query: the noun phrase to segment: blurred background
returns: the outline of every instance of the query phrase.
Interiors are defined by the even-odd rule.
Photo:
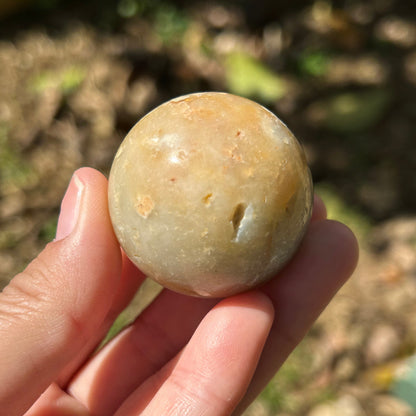
[[[90,165],[107,175],[114,155],[123,137],[138,119],[155,106],[175,96],[198,91],[221,90],[252,98],[276,113],[304,144],[317,191],[327,203],[330,216],[348,224],[360,239],[361,257],[358,269],[349,283],[343,288],[277,376],[247,412],[247,416],[301,415],[314,416],[405,416],[416,415],[416,253],[416,137],[416,5],[413,1],[385,0],[306,1],[298,0],[171,1],[167,0],[0,0],[0,288],[19,271],[54,237],[60,202],[74,169]]]

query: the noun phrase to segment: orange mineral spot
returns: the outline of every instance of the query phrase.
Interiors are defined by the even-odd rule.
[[[150,196],[148,195],[139,195],[137,198],[136,206],[136,210],[141,217],[146,218],[149,216],[152,211],[154,207],[154,202]]]

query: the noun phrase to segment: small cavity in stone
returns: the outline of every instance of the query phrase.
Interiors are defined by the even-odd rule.
[[[205,205],[210,205],[213,195],[212,193],[209,193],[203,197],[202,200]]]
[[[244,217],[246,209],[246,205],[243,203],[239,203],[235,208],[231,218],[232,225],[234,230],[233,235],[233,240],[235,240],[238,234],[239,229],[242,221]]]

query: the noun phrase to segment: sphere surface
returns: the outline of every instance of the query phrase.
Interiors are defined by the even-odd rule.
[[[148,277],[173,290],[190,295],[216,297],[228,296],[260,285],[276,274],[296,251],[310,218],[312,203],[312,181],[302,148],[287,127],[273,114],[253,101],[225,93],[199,93],[176,98],[161,105],[149,113],[134,126],[121,145],[115,157],[109,179],[109,209],[115,232],[120,243],[127,255]]]

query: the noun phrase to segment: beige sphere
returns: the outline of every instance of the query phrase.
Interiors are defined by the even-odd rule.
[[[273,114],[257,103],[231,94],[207,92],[183,96],[166,102],[143,117],[129,132],[115,156],[109,179],[109,209],[116,235],[127,256],[149,277],[175,291],[196,296],[223,297],[250,289],[262,284],[275,275],[290,259],[301,242],[311,215],[313,193],[311,177],[302,148],[287,127]]]

